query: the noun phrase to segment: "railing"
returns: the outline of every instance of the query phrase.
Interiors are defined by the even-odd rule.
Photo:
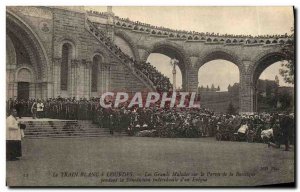
[[[187,41],[197,41],[214,44],[219,43],[217,44],[239,45],[237,44],[248,45],[273,45],[288,44],[292,42],[295,35],[262,35],[258,36],[246,35],[239,35],[225,34],[197,32],[192,31],[176,30],[163,27],[159,27],[144,23],[136,21],[132,21],[128,19],[121,18],[117,16],[114,16],[115,20],[114,25],[117,27],[123,28],[138,32],[143,32],[152,35],[158,36],[162,36],[173,39],[179,39]],[[104,11],[104,13],[92,11],[86,13],[96,15],[100,17],[107,17],[107,15]]]

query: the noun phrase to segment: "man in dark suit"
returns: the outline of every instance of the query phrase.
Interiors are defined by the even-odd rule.
[[[285,147],[285,151],[289,151],[289,140],[291,132],[291,127],[293,122],[291,118],[286,114],[284,115],[283,115],[280,121],[280,129],[282,136],[282,142],[284,143]]]

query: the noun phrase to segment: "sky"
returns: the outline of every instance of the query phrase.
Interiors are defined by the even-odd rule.
[[[248,34],[252,35],[279,34],[291,33],[291,29],[294,23],[293,16],[293,11],[292,7],[205,7],[173,7],[128,7],[114,7],[112,8],[115,15],[135,21],[139,21],[153,25],[167,27],[173,29],[202,32],[211,32],[223,34]],[[220,87],[222,91],[226,91],[229,84],[233,85],[234,83],[239,82],[239,73],[238,69],[233,63],[223,60],[214,60],[201,67],[198,73],[199,79],[199,86],[204,86],[213,84]],[[170,58],[160,54],[151,54],[147,61],[153,65],[160,71],[170,78],[171,82],[173,78],[172,74],[172,70],[169,64]],[[261,74],[260,79],[267,79],[274,80],[276,74],[278,75],[281,86],[289,86],[289,84],[284,83],[283,79],[279,74],[279,70],[281,63],[277,62],[269,67]],[[181,71],[177,68],[177,87],[181,87],[182,81]],[[85,7],[86,10],[94,10],[102,12],[106,11],[107,7]]]

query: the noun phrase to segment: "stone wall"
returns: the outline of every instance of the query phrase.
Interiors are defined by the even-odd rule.
[[[206,108],[212,110],[217,113],[226,113],[228,109],[230,102],[233,104],[234,107],[238,112],[239,108],[239,98],[238,94],[233,95],[226,91],[226,92],[205,91],[204,91],[199,93],[201,98],[200,105],[201,103],[201,107]]]
[[[80,11],[72,11],[59,7],[8,7],[8,11],[23,19],[24,23],[26,23],[29,29],[33,31],[37,36],[46,52],[49,59],[49,63],[44,63],[43,69],[47,71],[47,76],[45,81],[36,85],[37,90],[34,94],[30,93],[31,96],[38,98],[56,97],[60,95],[64,97],[78,97],[76,98],[98,96],[105,91],[118,90],[126,89],[131,91],[134,90],[142,90],[147,86],[134,75],[132,71],[119,60],[93,36],[85,29],[86,14]],[[63,92],[60,88],[60,69],[62,53],[61,51],[64,43],[69,43],[72,47],[71,59],[69,65],[69,73],[68,90]],[[97,92],[91,92],[91,66],[94,55],[100,55],[102,59],[101,63],[99,67],[99,72],[98,76],[99,80]],[[16,73],[16,69],[12,71],[11,67],[6,69],[12,74]],[[8,84],[15,83],[15,79],[10,78]],[[43,89],[47,90],[46,94]]]

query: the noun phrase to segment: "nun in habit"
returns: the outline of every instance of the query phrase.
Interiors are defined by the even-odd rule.
[[[7,117],[6,122],[6,159],[10,161],[14,160],[18,160],[18,158],[22,156],[21,141],[22,136],[23,136],[21,128],[23,129],[25,125],[22,125],[22,127],[20,127],[20,123],[17,120],[17,113],[16,109],[12,109],[10,112],[10,116]]]

